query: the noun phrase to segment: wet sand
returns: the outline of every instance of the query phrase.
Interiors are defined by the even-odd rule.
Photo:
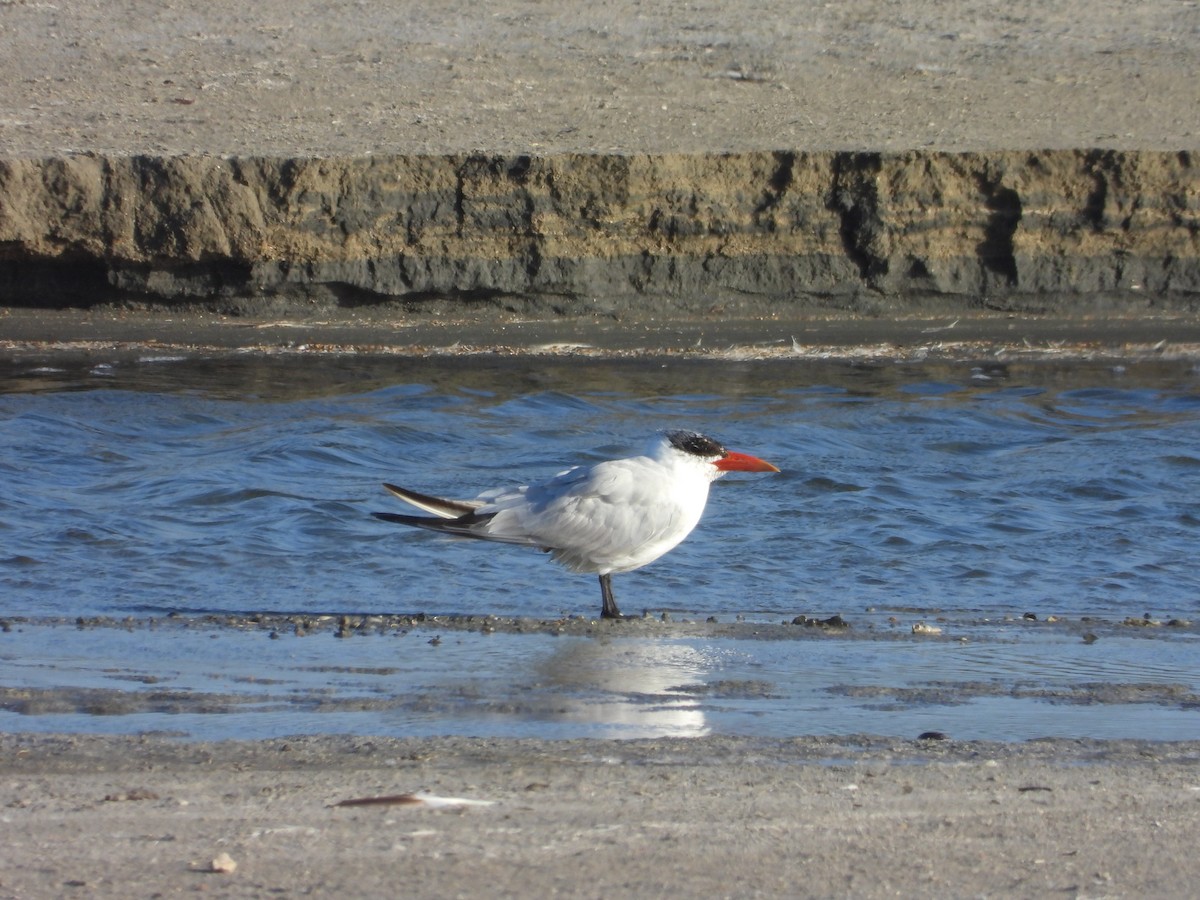
[[[551,618],[456,614],[277,613],[0,618],[0,659],[8,676],[0,686],[0,730],[138,735],[148,731],[189,741],[268,740],[298,733],[424,737],[467,736],[503,739],[636,739],[739,734],[764,738],[873,732],[909,739],[931,730],[958,741],[1025,741],[1079,738],[1191,741],[1200,697],[1186,661],[1200,626],[1184,618],[1013,615],[974,619],[917,608],[867,611],[846,616],[722,617],[648,611],[618,622],[580,614]],[[931,656],[943,661],[921,674],[895,675]]]
[[[870,318],[846,314],[739,317],[693,315],[547,318],[519,315],[499,309],[436,308],[417,315],[387,305],[302,316],[232,316],[194,308],[163,311],[99,307],[91,310],[0,309],[0,354],[14,361],[127,360],[165,354],[204,359],[228,354],[300,357],[321,355],[502,358],[517,356],[620,358],[686,357],[698,360],[784,359],[818,361],[978,361],[1015,362],[1200,359],[1200,314],[1184,312],[1102,316],[1048,316],[977,313]]]
[[[731,896],[983,896],[1186,897],[1200,875],[1193,842],[1200,824],[1200,744],[1062,741],[1023,744],[964,744],[879,738],[764,740],[725,738],[615,742],[412,740],[308,737],[252,743],[182,744],[161,737],[11,736],[0,737],[0,805],[7,851],[0,891],[5,897],[252,896]],[[438,810],[416,805],[335,806],[347,800],[420,792],[490,802],[494,805]],[[223,853],[237,866],[234,872],[212,871]]]

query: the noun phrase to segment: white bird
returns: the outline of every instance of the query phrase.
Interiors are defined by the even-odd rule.
[[[729,451],[711,438],[688,431],[669,431],[644,455],[567,469],[544,483],[484,493],[474,500],[447,500],[384,484],[389,493],[439,518],[374,512],[379,519],[453,535],[540,548],[572,572],[598,574],[602,593],[602,618],[622,618],[611,588],[611,574],[631,571],[652,562],[679,544],[696,526],[705,507],[710,483],[730,471],[779,472],[778,467],[751,455]]]

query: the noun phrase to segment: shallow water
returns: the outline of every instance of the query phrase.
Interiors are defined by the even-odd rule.
[[[1124,619],[1200,619],[1200,579],[1193,558],[1200,531],[1200,373],[1189,363],[955,365],[549,359],[207,358],[12,359],[0,368],[0,617],[23,621],[0,637],[0,727],[43,730],[176,730],[198,737],[333,731],[561,736],[719,733],[786,734],[947,732],[953,736],[1019,739],[1041,736],[1200,738],[1200,633],[1194,625],[1125,627]],[[564,466],[639,451],[656,429],[691,426],[779,464],[780,476],[731,476],[715,484],[704,521],[684,545],[645,569],[613,579],[622,608],[682,618],[775,622],[840,613],[852,624],[849,635],[770,641],[711,636],[593,637],[456,633],[431,646],[426,631],[354,640],[163,628],[77,630],[50,620],[220,612],[489,614],[547,619],[598,611],[596,579],[564,573],[538,553],[403,531],[368,515],[401,506],[378,488],[384,479],[450,497],[551,475]],[[84,696],[96,686],[144,694],[166,686],[182,695],[159,709]],[[22,702],[20,691],[65,690],[62,703]],[[931,639],[909,633],[916,622],[936,623],[943,633]]]

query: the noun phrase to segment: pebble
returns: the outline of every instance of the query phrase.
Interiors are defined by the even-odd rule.
[[[232,859],[228,853],[222,852],[211,861],[210,866],[212,873],[231,874],[237,869],[237,862]]]

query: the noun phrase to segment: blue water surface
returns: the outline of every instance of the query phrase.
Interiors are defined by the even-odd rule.
[[[978,641],[1011,642],[1010,632],[987,629],[1031,611],[1041,619],[1200,619],[1200,373],[1189,363],[968,365],[760,361],[459,358],[444,360],[351,357],[255,358],[222,356],[63,360],[18,358],[5,362],[0,387],[0,617],[144,616],[217,612],[497,614],[544,618],[597,613],[600,593],[593,577],[570,575],[536,552],[409,531],[371,518],[373,510],[406,511],[379,487],[383,480],[453,498],[547,477],[567,466],[638,452],[664,428],[693,428],[778,464],[780,475],[732,475],[715,484],[703,522],[683,545],[648,568],[613,579],[621,607],[682,617],[778,621],[835,614],[903,629],[920,619]],[[1192,642],[1195,629],[1163,627],[1160,638],[1131,642],[1129,679],[1164,679],[1200,690],[1195,652],[1163,671],[1153,656],[1171,642]],[[743,709],[720,729],[776,732],[809,728],[799,713],[758,723]],[[1173,737],[1194,727],[1196,712],[1173,706]],[[1025,647],[987,677],[1019,677]],[[0,660],[8,675],[31,661],[16,647]],[[896,656],[863,644],[858,666]],[[773,684],[800,669],[777,661]],[[997,713],[995,697],[974,701]]]

